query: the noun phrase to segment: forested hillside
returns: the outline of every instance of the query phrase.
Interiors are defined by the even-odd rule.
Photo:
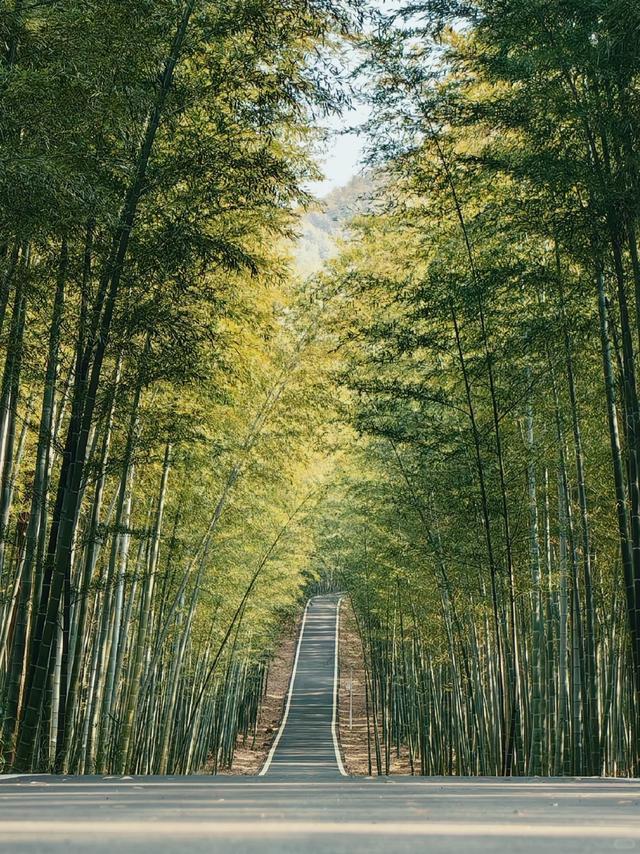
[[[0,693],[2,769],[75,773],[184,773],[229,768],[238,738],[252,739],[271,655],[311,589],[343,590],[350,596],[363,645],[370,770],[386,774],[394,750],[422,774],[640,775],[640,254],[640,6],[628,0],[419,0],[396,14],[350,0],[175,0],[12,2],[0,13],[0,346]],[[324,117],[344,109],[350,87],[370,103],[368,172],[318,206],[305,189],[319,176],[310,153]],[[347,86],[338,51],[344,38],[360,62]]]
[[[299,232],[295,239],[294,250],[295,267],[301,277],[306,278],[319,272],[327,262],[338,254],[341,241],[348,237],[348,226],[355,217],[366,212],[370,206],[374,190],[373,181],[365,176],[356,176],[346,186],[333,189],[326,195],[302,217],[299,228]]]

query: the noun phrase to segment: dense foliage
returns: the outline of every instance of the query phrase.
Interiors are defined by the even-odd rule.
[[[376,29],[361,70],[373,104],[371,157],[386,177],[378,214],[363,218],[352,241],[324,282],[336,305],[334,332],[347,397],[344,410],[356,433],[320,539],[323,560],[341,567],[358,616],[367,659],[371,762],[379,772],[388,771],[394,751],[406,747],[413,768],[424,773],[626,774],[640,771],[640,417],[637,376],[640,335],[640,267],[636,234],[640,212],[640,13],[637,3],[602,0],[474,0],[467,2],[419,0]]]
[[[371,770],[386,774],[403,750],[415,772],[487,774],[640,774],[640,407],[637,375],[640,346],[640,10],[627,0],[415,0],[392,16],[374,10],[357,75],[372,106],[369,165],[376,175],[334,194],[324,214],[308,213],[297,255],[301,268],[326,270],[300,285],[286,261],[315,170],[310,157],[319,116],[341,108],[338,38],[356,32],[358,3],[334,0],[130,0],[6,1],[0,13],[0,685],[2,767],[73,772],[184,772],[230,765],[238,737],[249,737],[256,723],[269,658],[309,579],[349,592],[363,643]],[[347,227],[344,211],[362,214]],[[357,201],[356,185],[374,198]]]
[[[319,414],[324,406],[314,321],[291,288],[282,246],[306,197],[303,187],[315,170],[307,155],[313,117],[337,109],[343,96],[330,59],[331,44],[354,23],[355,7],[330,0],[236,0],[223,4],[195,0],[7,1],[0,14],[2,109],[0,115],[0,327],[4,355],[0,393],[0,738],[5,768],[80,771],[184,771],[230,763],[237,732],[252,732],[269,652],[296,605],[309,538],[301,525],[312,504],[322,445]]]

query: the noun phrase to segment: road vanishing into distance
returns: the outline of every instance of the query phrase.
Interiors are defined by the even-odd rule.
[[[371,779],[345,776],[336,737],[336,692],[338,597],[326,596],[312,598],[305,613],[282,726],[260,776],[109,777],[0,776],[0,852],[146,852],[164,854],[183,852],[286,854],[407,852],[508,854],[640,851],[640,781],[591,779],[418,778],[401,776]]]

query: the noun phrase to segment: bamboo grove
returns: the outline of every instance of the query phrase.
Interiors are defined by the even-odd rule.
[[[291,288],[284,249],[315,168],[309,158],[310,118],[336,110],[343,96],[328,59],[332,41],[352,25],[356,10],[329,0],[212,3],[199,0],[7,2],[1,8],[0,332],[2,351],[0,402],[0,740],[3,768],[91,773],[169,773],[229,767],[237,738],[253,738],[270,652],[296,608],[309,539],[303,524],[314,498],[314,473],[322,463],[319,413],[324,405],[314,320]]]
[[[0,7],[0,745],[2,769],[80,773],[183,773],[229,769],[238,740],[254,741],[271,656],[307,592],[339,587],[351,598],[363,647],[370,770],[389,774],[399,754],[415,774],[640,774],[640,266],[637,231],[640,209],[640,10],[629,0],[417,0],[386,14],[375,3],[363,28],[363,4],[346,0],[131,0],[6,1]],[[300,283],[287,260],[314,169],[315,127],[346,102],[340,62],[345,35],[363,59],[352,82],[369,102],[370,198],[335,259],[314,279]]]
[[[380,25],[366,45],[362,68],[373,110],[370,122],[371,162],[380,175],[369,214],[353,225],[351,240],[320,284],[334,303],[332,334],[344,391],[344,416],[352,427],[318,534],[318,556],[342,572],[341,586],[351,595],[365,653],[370,768],[387,774],[400,752],[418,774],[639,774],[640,770],[640,518],[638,360],[640,341],[640,270],[637,236],[640,192],[640,11],[636,3],[605,0],[473,0],[459,3],[422,0]]]

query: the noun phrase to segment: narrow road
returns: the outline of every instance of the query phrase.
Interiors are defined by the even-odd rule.
[[[404,777],[370,779],[343,777],[334,735],[337,597],[317,597],[308,605],[283,726],[260,777],[77,777],[25,776],[0,778],[0,851],[23,854],[77,852],[104,854],[115,850],[137,854],[175,854],[192,851],[213,854],[374,854],[427,851],[431,854],[579,854],[640,850],[640,780],[412,778]]]
[[[308,603],[304,613],[294,665],[291,684],[282,723],[266,763],[261,772],[261,776],[268,774],[271,778],[286,779],[293,776],[317,780],[345,775],[335,732],[336,714],[338,614],[338,596],[313,597]]]

